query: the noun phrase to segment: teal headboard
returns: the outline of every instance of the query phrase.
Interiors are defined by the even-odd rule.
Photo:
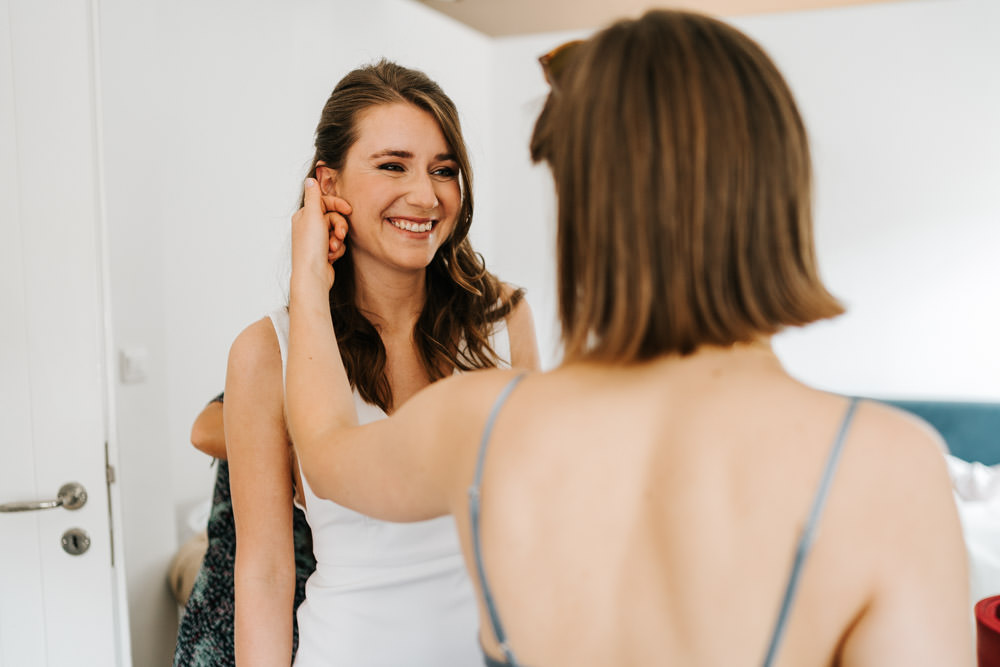
[[[942,435],[953,455],[968,461],[978,461],[987,465],[1000,464],[1000,403],[877,399],[915,414],[929,423]]]

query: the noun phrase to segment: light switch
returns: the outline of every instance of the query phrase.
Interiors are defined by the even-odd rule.
[[[119,349],[119,372],[121,382],[125,384],[134,384],[143,382],[147,379],[148,371],[148,350],[144,347],[132,347]]]

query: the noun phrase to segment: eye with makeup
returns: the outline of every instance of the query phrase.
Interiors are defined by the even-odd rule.
[[[452,180],[457,178],[459,171],[457,167],[453,166],[440,166],[431,171],[432,175],[443,180]]]

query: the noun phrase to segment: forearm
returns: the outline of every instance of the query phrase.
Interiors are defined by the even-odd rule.
[[[287,564],[267,571],[241,561],[238,555],[235,574],[235,615],[234,634],[236,663],[239,667],[261,665],[289,665],[292,655],[294,586],[295,582],[293,562],[290,557]]]
[[[314,484],[315,472],[324,466],[324,454],[331,452],[329,447],[332,436],[340,430],[358,424],[351,388],[345,371],[332,325],[327,293],[320,285],[303,280],[297,281],[293,272],[289,310],[290,318],[290,335],[286,381],[286,409],[289,431],[304,471],[311,485],[320,494],[323,484]]]

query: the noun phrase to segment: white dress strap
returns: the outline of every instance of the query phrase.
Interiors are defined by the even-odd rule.
[[[290,324],[289,313],[287,307],[283,307],[269,312],[268,314],[276,333],[279,345],[282,364],[283,387],[285,382],[288,354],[288,344]]]

